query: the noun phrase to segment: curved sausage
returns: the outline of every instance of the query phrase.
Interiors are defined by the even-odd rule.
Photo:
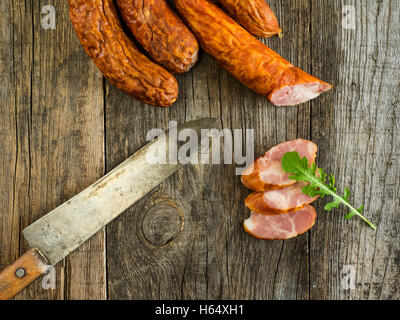
[[[318,148],[316,144],[311,141],[302,139],[293,140],[284,142],[272,148],[262,157],[256,159],[254,163],[244,171],[241,180],[246,187],[255,191],[263,191],[279,189],[289,186],[295,183],[296,181],[288,178],[292,174],[282,171],[281,160],[284,154],[288,152],[294,151],[298,152],[301,158],[307,157],[311,165],[314,162]]]
[[[261,192],[254,192],[245,199],[245,205],[252,211],[260,214],[271,215],[276,215],[295,212],[303,208],[317,199],[318,196],[312,198],[302,192],[302,189],[308,182],[296,182],[296,183],[283,189]]]
[[[68,0],[71,20],[81,43],[87,53],[93,60],[96,65],[107,79],[112,83],[135,98],[147,104],[168,107],[176,101],[178,93],[178,85],[175,77],[162,67],[152,62],[139,51],[133,43],[125,34],[121,26],[112,0]]]
[[[307,101],[316,97],[325,91],[330,90],[332,86],[304,72],[297,68],[270,49],[238,24],[218,7],[207,0],[175,0],[175,6],[196,36],[203,49],[217,60],[219,64],[244,85],[258,93],[267,97],[270,102],[278,106],[293,106]]]
[[[177,15],[170,8],[166,0],[143,0],[139,1],[127,0],[116,0],[123,18],[135,38],[150,56],[155,61],[174,73],[182,73],[187,71],[197,62],[198,58],[199,45],[195,37]]]
[[[252,34],[259,37],[270,37],[278,34],[280,35],[282,31],[277,20],[276,16],[264,0],[217,0],[227,12],[240,24]]]
[[[244,228],[250,235],[256,238],[266,240],[284,240],[292,238],[304,233],[314,226],[316,218],[316,211],[312,206],[308,205],[302,209],[295,212],[279,215],[265,215],[252,212],[250,217],[243,222]]]

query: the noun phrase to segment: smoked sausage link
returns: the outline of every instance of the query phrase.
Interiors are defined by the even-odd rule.
[[[175,0],[175,6],[196,36],[203,49],[217,60],[219,64],[244,85],[258,93],[267,97],[270,102],[277,106],[292,106],[300,104],[316,97],[325,91],[330,90],[332,86],[308,74],[297,68],[266,46],[237,23],[217,6],[209,1],[205,0]]]
[[[197,62],[198,58],[199,45],[195,37],[182,21],[170,8],[166,0],[117,0],[117,4],[120,10],[121,15],[135,38],[154,61],[162,65],[170,71],[176,73],[182,73],[187,71]]]
[[[252,34],[259,37],[270,37],[279,34],[282,32],[277,19],[273,12],[264,0],[217,0],[229,14],[240,24]]]
[[[112,83],[135,98],[145,103],[152,105],[167,107],[176,101],[178,93],[178,85],[175,77],[162,67],[154,63],[141,53],[124,32],[121,25],[112,0],[68,0],[71,20],[80,41],[86,52],[93,60],[96,65],[107,79]]]

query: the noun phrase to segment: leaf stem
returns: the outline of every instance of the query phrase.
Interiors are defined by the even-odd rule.
[[[340,201],[351,209],[351,211],[357,215],[364,221],[374,230],[378,229],[375,225],[361,214],[347,201],[342,197],[337,194],[328,188],[325,184],[321,184],[316,178],[300,168],[298,169],[302,171],[302,172],[317,184],[323,189],[326,191],[335,198]]]

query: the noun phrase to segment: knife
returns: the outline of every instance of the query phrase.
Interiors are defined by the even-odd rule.
[[[47,271],[49,265],[54,265],[59,262],[123,212],[183,166],[179,161],[172,161],[166,164],[156,164],[148,161],[149,156],[153,157],[159,150],[177,150],[180,142],[176,139],[171,139],[169,130],[163,136],[156,139],[141,149],[116,168],[80,193],[38,220],[23,230],[24,237],[28,242],[31,249],[0,273],[0,299],[3,300],[12,298],[41,275]],[[171,136],[177,137],[182,130],[193,129],[200,138],[202,129],[214,128],[217,119],[209,118],[204,118],[184,123],[177,127],[175,132]]]

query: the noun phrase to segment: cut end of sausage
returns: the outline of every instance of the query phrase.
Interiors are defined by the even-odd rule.
[[[245,199],[245,204],[251,211],[262,214],[269,215],[277,215],[294,212],[303,208],[317,199],[319,197],[310,197],[302,192],[303,187],[308,184],[305,182],[296,182],[296,183],[288,187],[282,189],[262,192],[254,192]]]
[[[317,97],[322,93],[328,91],[333,88],[333,86],[314,77],[308,74],[297,67],[293,67],[283,74],[280,81],[281,85],[279,85],[269,94],[268,99],[276,106],[293,106],[301,104]]]
[[[266,240],[284,240],[292,238],[304,233],[314,226],[316,219],[316,212],[314,207],[307,205],[306,207],[293,213],[289,213],[276,216],[269,216],[251,212],[251,216],[243,222],[245,231],[256,238]]]
[[[289,85],[283,87],[272,92],[269,98],[271,103],[272,103],[276,106],[295,106],[304,103],[317,97],[322,93],[331,89],[332,89],[332,85],[322,82],[314,82],[312,83],[308,83]]]

